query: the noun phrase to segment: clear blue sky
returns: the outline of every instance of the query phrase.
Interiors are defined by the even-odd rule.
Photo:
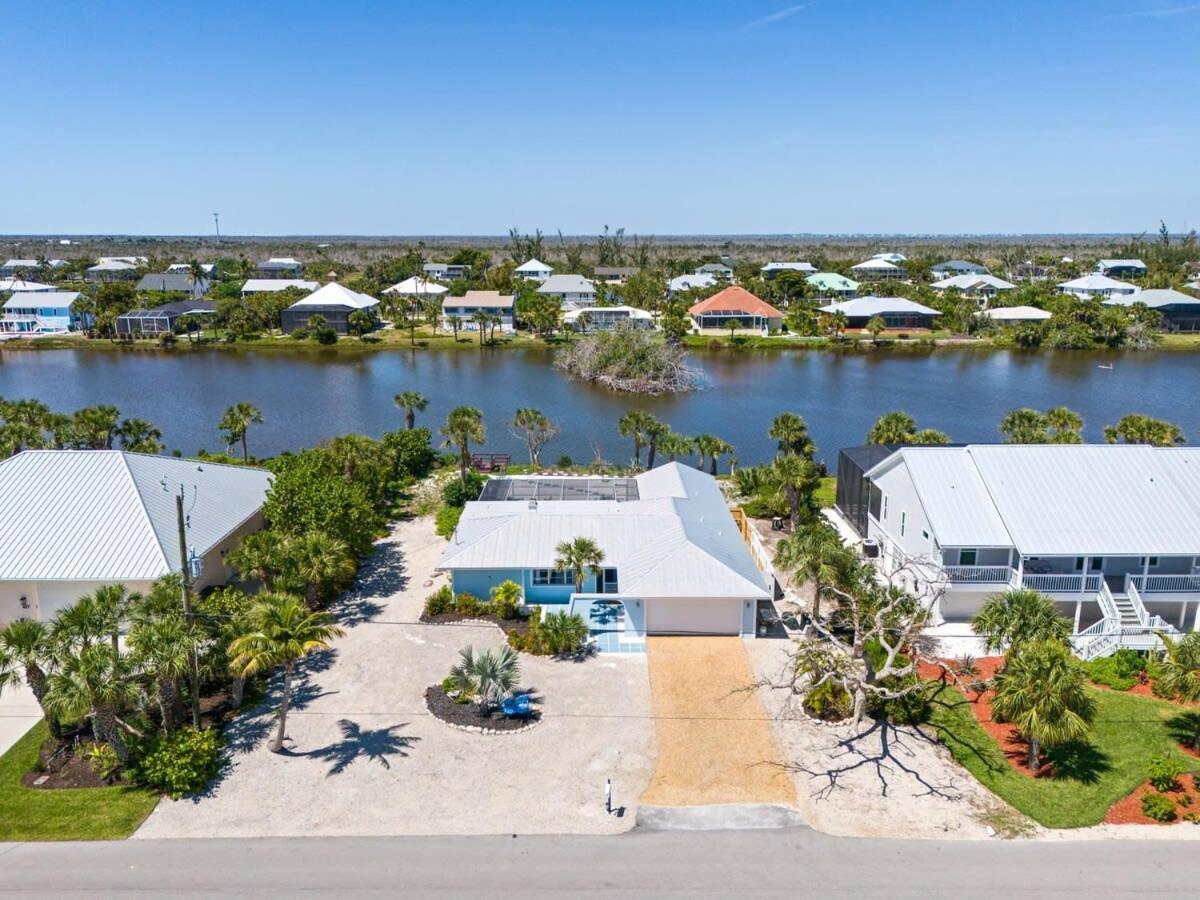
[[[1174,231],[1200,225],[1200,3],[1187,0],[814,0],[810,3],[607,0],[603,2],[162,2],[8,0],[3,17],[5,133],[1,143],[0,233],[208,233],[214,209],[230,234],[501,234],[510,226],[591,234],[604,224],[643,234],[689,233],[1134,231],[1154,228],[1162,217]]]

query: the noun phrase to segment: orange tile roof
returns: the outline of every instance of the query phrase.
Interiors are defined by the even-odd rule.
[[[769,318],[783,318],[783,313],[747,290],[737,286],[730,286],[689,308],[689,315],[694,316],[707,313],[732,312]]]

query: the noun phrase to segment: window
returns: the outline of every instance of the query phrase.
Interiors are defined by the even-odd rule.
[[[883,498],[883,518],[885,521],[887,517],[888,499],[886,495]]]
[[[618,586],[617,569],[613,568],[605,568],[602,573],[599,593],[617,593],[619,589]]]
[[[1076,571],[1082,571],[1084,563],[1084,557],[1076,557],[1074,567]]]
[[[970,549],[961,549],[959,552],[959,564],[966,566],[973,566],[977,564],[977,550],[972,548]]]
[[[900,530],[900,535],[903,537],[905,533],[906,519],[906,513],[902,511],[901,515]]]
[[[555,569],[537,569],[533,571],[533,584],[536,586],[565,586],[574,584],[573,572]]]

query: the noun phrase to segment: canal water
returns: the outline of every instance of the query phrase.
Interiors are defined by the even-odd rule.
[[[504,425],[516,407],[537,406],[562,428],[543,453],[544,462],[565,454],[582,463],[598,452],[613,463],[630,461],[631,445],[617,434],[617,419],[630,408],[644,408],[686,434],[713,433],[734,444],[740,465],[766,461],[774,451],[765,433],[772,416],[786,409],[807,419],[821,457],[833,466],[838,447],[861,443],[876,416],[900,408],[917,418],[918,426],[942,429],[956,441],[996,441],[999,419],[1014,407],[1066,405],[1084,415],[1087,440],[1102,441],[1102,428],[1130,412],[1141,412],[1182,424],[1190,443],[1200,441],[1200,353],[1030,353],[943,348],[931,352],[877,353],[700,351],[693,360],[708,376],[706,390],[656,398],[619,394],[570,380],[552,366],[549,350],[394,351],[359,354],[272,351],[124,352],[9,350],[0,353],[0,397],[36,398],[63,412],[98,403],[116,404],[124,415],[149,419],[162,430],[166,445],[187,452],[224,449],[216,424],[227,406],[242,400],[261,408],[265,421],[250,431],[251,453],[264,455],[311,445],[352,431],[374,436],[403,426],[403,413],[392,404],[394,394],[412,388],[430,397],[430,407],[417,421],[436,429],[449,409],[462,403],[483,409],[488,431],[487,449],[523,454],[523,444]]]

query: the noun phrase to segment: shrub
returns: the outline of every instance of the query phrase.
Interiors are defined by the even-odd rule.
[[[564,611],[552,613],[543,620],[537,629],[537,650],[544,654],[574,653],[588,636],[589,630],[581,616],[577,614],[569,614]]]
[[[338,339],[338,334],[334,329],[327,327],[317,329],[315,336],[317,343],[324,345],[331,345],[336,343]]]
[[[424,611],[427,615],[434,616],[440,615],[454,611],[455,601],[450,585],[444,585],[427,597],[424,606]]]
[[[85,756],[92,771],[103,780],[108,781],[115,776],[120,767],[119,760],[113,747],[106,743],[97,742],[89,745],[85,751]]]
[[[445,504],[452,507],[463,507],[467,502],[477,500],[486,480],[484,476],[474,471],[468,471],[465,481],[460,478],[455,478],[448,481],[442,491],[442,498]]]
[[[395,476],[405,480],[409,480],[422,478],[429,474],[438,455],[432,445],[432,435],[428,428],[421,427],[410,430],[404,430],[385,432],[381,441],[393,455]]]
[[[556,462],[556,467],[566,469],[573,467],[574,463],[570,456],[565,454],[560,456]]]
[[[501,619],[510,620],[518,618],[522,597],[522,592],[520,586],[511,580],[507,580],[492,588],[490,594],[490,604],[492,613]]]
[[[1163,792],[1177,790],[1180,786],[1178,778],[1185,770],[1180,760],[1173,756],[1161,755],[1150,758],[1148,767],[1149,781],[1157,790]]]
[[[1183,817],[1184,821],[1194,824],[1200,824],[1200,812],[1188,812]]]
[[[310,335],[308,329],[300,328],[293,331],[290,336],[296,340],[307,340]]]
[[[1147,817],[1158,822],[1170,822],[1176,819],[1176,805],[1172,799],[1161,793],[1150,792],[1144,795],[1141,802],[1141,812]]]
[[[805,710],[810,716],[825,721],[837,721],[847,718],[853,709],[850,694],[830,681],[827,681],[806,694],[803,704]]]
[[[441,687],[444,693],[454,702],[461,705],[469,704],[473,701],[474,695],[467,685],[459,683],[458,679],[451,675],[447,675],[441,683]]]
[[[456,595],[454,601],[454,611],[460,615],[467,616],[478,616],[486,614],[489,611],[486,603],[469,593],[464,592]]]
[[[463,511],[462,507],[444,505],[438,511],[435,518],[435,532],[440,536],[448,538],[454,533]]]
[[[244,592],[232,586],[225,586],[216,589],[203,596],[196,602],[200,611],[211,616],[226,618],[245,612],[252,604],[251,598]]]
[[[173,799],[202,791],[219,773],[223,764],[224,737],[215,729],[196,729],[189,726],[160,738],[153,739],[137,765],[135,774],[141,782],[166,794]]]
[[[1086,665],[1087,677],[1093,682],[1104,685],[1116,690],[1124,691],[1128,690],[1138,683],[1140,674],[1147,669],[1147,660],[1135,651],[1128,648],[1121,648],[1112,655],[1089,661]]]

